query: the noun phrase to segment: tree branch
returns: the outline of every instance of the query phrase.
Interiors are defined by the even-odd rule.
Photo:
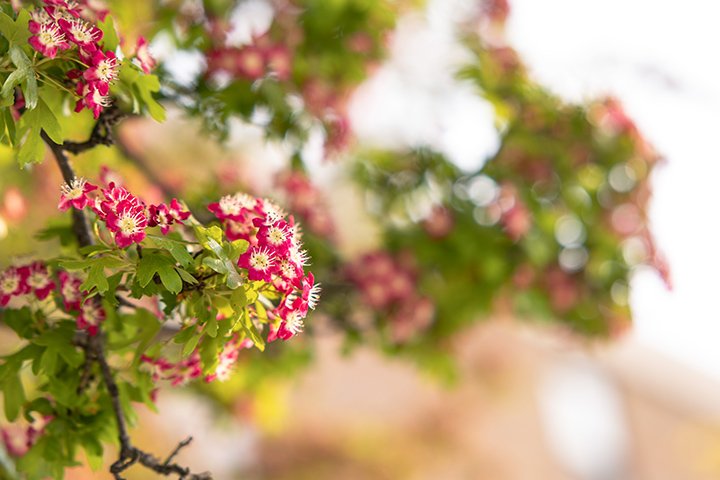
[[[85,363],[81,377],[80,386],[84,389],[86,384],[90,379],[92,362],[97,362],[100,367],[103,382],[110,398],[117,426],[120,446],[119,458],[111,465],[110,470],[116,480],[124,480],[121,473],[137,462],[162,475],[178,475],[180,480],[213,480],[210,473],[192,474],[188,468],[171,462],[181,449],[190,444],[191,438],[181,441],[164,462],[132,445],[127,429],[127,424],[121,403],[119,389],[105,355],[104,336],[100,329],[96,336],[86,336],[78,341],[78,345],[85,351]],[[109,145],[113,143],[112,126],[123,116],[109,114],[97,121],[89,139],[85,143],[66,142],[62,145],[55,142],[42,130],[41,136],[51,150],[66,183],[71,183],[76,176],[65,152],[79,153],[101,144]],[[72,209],[73,231],[81,247],[95,244],[86,215],[82,210]]]
[[[61,146],[64,151],[74,154],[78,154],[91,149],[99,145],[104,145],[109,146],[114,145],[115,141],[112,128],[126,116],[126,115],[118,109],[114,107],[110,107],[103,110],[98,119],[87,141],[79,142],[66,141]]]

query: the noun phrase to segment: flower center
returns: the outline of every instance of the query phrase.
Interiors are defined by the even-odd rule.
[[[44,25],[38,35],[38,39],[43,45],[51,47],[59,45],[62,41],[62,35],[60,31],[55,26],[49,25]]]
[[[16,275],[12,275],[3,279],[0,285],[0,289],[5,293],[12,293],[16,291],[19,285],[19,277]]]
[[[70,184],[63,185],[61,189],[64,196],[69,199],[76,199],[81,197],[84,193],[86,181],[81,178],[74,178]]]
[[[286,234],[282,229],[275,227],[271,227],[268,232],[268,239],[271,244],[276,245],[280,245],[284,242],[286,238]]]
[[[119,228],[122,233],[126,235],[129,235],[136,232],[138,227],[137,221],[131,216],[126,215],[118,221]]]
[[[78,42],[83,43],[89,43],[94,41],[94,39],[88,28],[80,21],[72,22],[71,31],[72,34]]]
[[[294,334],[300,333],[304,327],[304,323],[298,312],[294,311],[288,313],[285,320],[286,324],[286,329]]]
[[[270,257],[267,252],[261,251],[253,253],[250,257],[249,263],[252,268],[258,270],[265,270],[270,267],[272,262]]]
[[[31,287],[35,288],[39,288],[45,286],[47,282],[47,276],[39,272],[35,272],[30,275],[28,279],[28,283]]]
[[[98,64],[97,69],[97,75],[103,82],[108,83],[114,79],[116,75],[115,68],[115,62],[111,60],[103,60]]]

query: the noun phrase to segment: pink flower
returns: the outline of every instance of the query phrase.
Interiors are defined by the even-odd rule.
[[[285,316],[279,326],[277,332],[277,336],[283,340],[287,340],[300,333],[304,327],[303,315],[300,312],[293,310],[286,312]]]
[[[87,193],[96,190],[96,186],[89,183],[84,179],[80,177],[76,177],[68,184],[64,184],[61,188],[61,198],[58,207],[61,211],[65,211],[71,206],[79,210],[83,209],[90,203],[90,199],[87,197]]]
[[[168,208],[165,204],[160,204],[158,205],[151,205],[149,208],[149,215],[148,226],[159,226],[164,236],[169,232],[170,226],[173,222],[173,218],[170,214]]]
[[[29,289],[27,282],[29,271],[27,267],[16,267],[12,266],[0,273],[0,306],[6,306],[13,297],[25,294]]]
[[[79,112],[86,108],[92,111],[95,119],[98,119],[103,109],[110,106],[112,102],[108,94],[109,92],[107,84],[96,82],[87,83],[79,81],[76,88],[76,93],[81,97],[77,102],[75,108],[75,112]]]
[[[276,47],[271,47],[265,50],[264,54],[266,63],[269,69],[276,75],[278,79],[284,81],[289,79],[292,72],[292,61],[289,50],[283,46],[274,46]]]
[[[37,51],[49,58],[55,58],[59,50],[65,50],[71,47],[59,26],[52,22],[42,23],[32,21],[28,24],[30,32],[35,34],[28,39],[28,43]]]
[[[1,428],[0,432],[5,448],[10,455],[14,457],[22,457],[27,453],[31,446],[30,436],[27,428],[24,428],[19,425],[9,425]]]
[[[88,298],[83,304],[76,322],[78,329],[87,331],[90,336],[94,336],[98,333],[100,324],[105,320],[106,314],[103,308],[96,302],[94,298]]]
[[[93,52],[97,49],[97,43],[103,38],[103,32],[98,28],[79,18],[67,20],[63,18],[58,20],[58,24],[69,40],[77,45],[88,53]]]
[[[253,80],[261,78],[265,73],[266,68],[265,59],[261,50],[254,46],[247,46],[237,51],[235,58],[235,70],[238,75]]]
[[[275,262],[275,255],[266,247],[252,246],[238,258],[238,266],[248,270],[248,278],[251,280],[262,280],[266,282],[270,282]]]
[[[80,290],[80,285],[82,284],[82,280],[64,271],[59,271],[60,287],[60,293],[63,300],[64,307],[67,312],[81,310],[82,293]]]
[[[144,37],[139,37],[137,44],[135,56],[142,69],[145,74],[149,74],[156,66],[156,61],[151,55],[149,51],[148,44]]]
[[[177,199],[173,198],[168,209],[170,216],[177,222],[181,223],[189,218],[191,214],[183,205],[181,205]]]
[[[93,52],[91,58],[91,68],[90,68],[84,72],[83,77],[89,82],[98,82],[107,85],[117,78],[119,66],[116,56],[112,51],[107,51],[104,53],[100,50]]]
[[[56,289],[56,284],[52,278],[46,265],[39,261],[31,263],[28,267],[27,285],[34,293],[38,299],[42,300],[46,298],[52,290]]]
[[[243,193],[223,196],[218,202],[208,205],[208,209],[215,214],[218,219],[223,220],[232,220],[240,222],[244,220],[245,215],[255,209],[257,202],[255,198]]]
[[[148,223],[144,206],[129,200],[123,200],[117,206],[117,210],[108,212],[106,219],[107,228],[114,233],[115,241],[119,248],[124,248],[128,247],[133,243],[139,243],[146,237],[145,229]]]

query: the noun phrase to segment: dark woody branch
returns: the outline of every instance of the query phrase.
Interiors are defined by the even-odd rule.
[[[161,475],[177,475],[180,480],[213,480],[209,473],[193,474],[188,468],[172,462],[178,452],[190,443],[191,438],[181,441],[164,462],[132,445],[127,429],[127,422],[121,405],[119,389],[105,355],[104,335],[99,331],[95,336],[85,336],[77,342],[85,354],[85,363],[82,370],[80,385],[83,390],[91,379],[92,362],[99,365],[103,382],[110,398],[117,426],[120,447],[119,458],[111,465],[110,470],[116,480],[123,480],[122,472],[137,463]],[[77,154],[99,145],[110,145],[114,143],[112,128],[123,116],[117,109],[107,109],[108,113],[100,117],[87,141],[83,142],[67,142],[60,144],[53,141],[45,132],[41,132],[42,138],[51,150],[65,181],[70,184],[76,176],[65,152]],[[88,220],[84,211],[72,208],[73,231],[80,247],[92,245],[94,241]]]

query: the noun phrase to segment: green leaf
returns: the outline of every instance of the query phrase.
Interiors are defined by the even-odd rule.
[[[182,352],[182,356],[185,357],[189,356],[195,349],[201,337],[200,333],[195,335],[191,336],[188,340],[183,346]]]
[[[112,16],[108,15],[105,19],[105,21],[99,23],[98,26],[103,33],[103,37],[102,39],[104,46],[104,50],[109,50],[115,52],[119,43],[119,38],[115,26],[114,21]]]
[[[17,310],[13,309],[3,311],[2,319],[20,338],[30,338],[33,333],[31,310],[27,307],[22,308]]]
[[[207,375],[213,373],[216,369],[218,364],[219,358],[218,359],[219,349],[223,346],[219,338],[214,338],[205,336],[200,346],[200,356],[203,373]]]
[[[176,270],[184,282],[193,285],[195,285],[199,283],[197,279],[184,269],[176,267]]]
[[[146,250],[142,258],[139,260],[137,270],[137,279],[141,287],[146,287],[157,273],[163,285],[169,291],[173,293],[179,293],[182,289],[182,280],[175,268],[174,261],[168,257],[162,254],[149,252]]]
[[[16,420],[19,414],[21,406],[25,401],[25,395],[23,386],[21,381],[19,375],[16,373],[6,377],[3,386],[4,409],[6,418],[11,422]]]
[[[26,111],[21,118],[21,126],[23,132],[27,132],[25,142],[18,153],[18,160],[21,166],[42,161],[45,152],[44,143],[40,137],[41,131],[45,131],[52,140],[58,143],[63,143],[63,131],[57,119],[42,98],[38,99],[36,108]]]
[[[90,468],[94,471],[98,471],[103,465],[103,447],[100,441],[92,434],[82,436],[81,443],[86,455]]]
[[[38,89],[36,77],[30,60],[20,46],[11,46],[9,53],[10,57],[16,68],[8,77],[4,83],[0,92],[4,99],[11,99],[15,86],[23,84],[23,93],[25,100],[26,110],[32,110],[36,107],[38,100]]]
[[[0,11],[0,32],[8,41],[10,45],[21,46],[25,45],[28,39],[31,35],[28,28],[28,23],[30,19],[30,16],[27,10],[23,9],[18,13],[16,21],[6,14]]]
[[[180,242],[164,237],[153,237],[152,240],[158,247],[168,250],[175,260],[183,267],[189,267],[193,262],[193,258],[188,251],[185,243]]]
[[[163,122],[166,118],[166,113],[164,107],[155,100],[152,94],[160,91],[160,83],[158,77],[155,75],[141,75],[136,82],[135,86],[139,93],[139,94],[152,118],[159,122]]]
[[[218,323],[216,319],[217,318],[210,318],[210,319],[206,324],[204,330],[205,333],[211,337],[215,337],[217,336],[218,328]]]
[[[241,317],[242,323],[243,328],[248,337],[252,340],[254,344],[260,351],[264,351],[265,347],[265,343],[254,325],[248,315],[247,309],[244,309]]]

